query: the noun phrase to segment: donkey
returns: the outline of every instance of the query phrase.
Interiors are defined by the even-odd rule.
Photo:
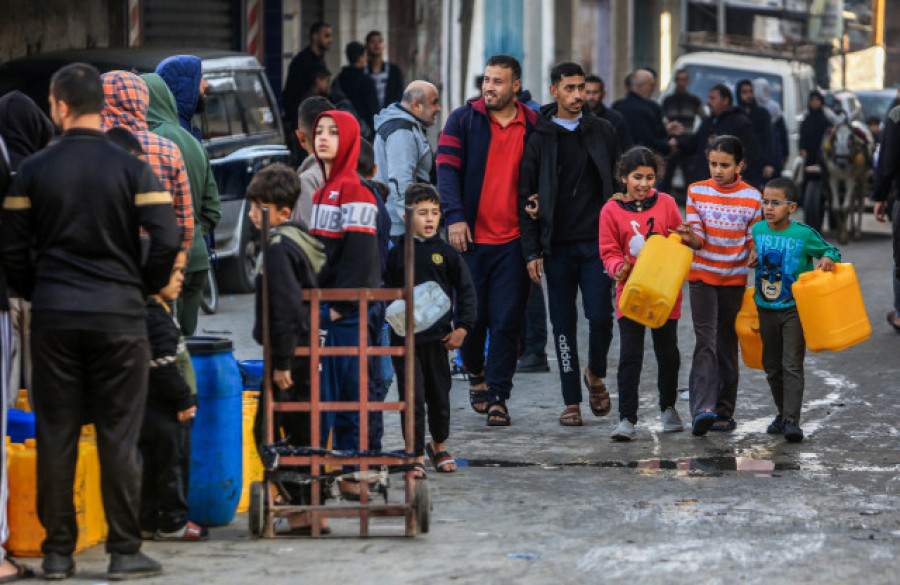
[[[864,210],[865,187],[867,178],[872,166],[874,141],[868,129],[856,123],[849,123],[846,114],[825,137],[822,148],[822,158],[826,168],[830,194],[830,212],[839,230],[838,239],[841,244],[847,243],[851,234],[856,239],[861,238],[861,223]]]

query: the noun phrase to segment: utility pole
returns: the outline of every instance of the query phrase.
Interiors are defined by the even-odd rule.
[[[726,20],[725,16],[726,12],[726,4],[725,0],[718,0],[717,11],[717,33],[719,44],[723,46],[726,44],[725,38],[726,26]]]

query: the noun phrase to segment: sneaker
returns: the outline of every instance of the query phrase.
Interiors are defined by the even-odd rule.
[[[661,418],[664,432],[680,432],[684,429],[682,421],[677,411],[674,406],[670,406],[661,412]]]
[[[796,421],[792,419],[784,419],[784,429],[783,431],[785,440],[794,443],[800,442],[804,439],[804,434],[802,429]]]
[[[696,416],[693,420],[692,425],[692,434],[695,436],[704,436],[709,430],[715,420],[716,416],[712,411],[705,411]]]
[[[209,532],[207,528],[198,525],[189,521],[178,530],[171,532],[164,532],[158,529],[153,536],[153,539],[157,541],[204,541],[209,539]]]
[[[111,554],[111,559],[108,567],[107,578],[111,580],[123,580],[133,578],[139,578],[155,576],[162,573],[162,565],[139,551],[132,554],[121,553],[113,551]]]
[[[630,441],[636,438],[635,424],[630,422],[628,419],[622,419],[614,431],[611,436],[612,439],[618,441]]]
[[[517,363],[516,372],[519,373],[538,373],[549,372],[550,370],[546,355],[528,354],[523,354]]]
[[[766,432],[769,434],[784,434],[784,422],[781,414],[778,414],[768,426]]]
[[[690,391],[687,389],[682,389],[679,394],[679,398],[682,400],[689,401],[690,399]]]
[[[53,552],[46,553],[42,562],[43,576],[45,580],[60,580],[68,578],[74,575],[75,571],[75,563],[72,556]]]

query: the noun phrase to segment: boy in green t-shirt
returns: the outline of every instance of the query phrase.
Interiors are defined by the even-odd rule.
[[[798,192],[793,182],[784,178],[777,178],[768,182],[764,190],[762,205],[765,222],[758,222],[751,228],[757,254],[755,286],[755,300],[758,307],[760,330],[763,346],[763,364],[778,413],[766,431],[771,434],[783,434],[788,442],[800,442],[803,438],[803,432],[799,425],[804,386],[804,370],[805,340],[791,287],[800,274],[815,269],[813,259],[819,259],[818,268],[830,272],[841,259],[840,251],[826,242],[816,230],[804,224],[790,220],[790,214],[797,209]]]

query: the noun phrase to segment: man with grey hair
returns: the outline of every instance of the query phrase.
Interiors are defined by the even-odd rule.
[[[390,189],[387,206],[391,221],[391,237],[395,238],[403,234],[405,230],[403,218],[406,187],[415,182],[430,182],[430,176],[434,164],[433,153],[425,135],[426,129],[435,123],[440,107],[438,89],[427,81],[415,80],[406,87],[400,102],[389,105],[375,116],[376,137],[373,144],[377,169],[376,180],[388,185]]]
[[[655,81],[652,73],[643,69],[638,69],[631,75],[630,84],[630,90],[626,97],[616,102],[613,106],[626,120],[634,144],[644,146],[653,150],[662,155],[669,155],[676,148],[669,145],[666,126],[663,121],[661,110],[650,98],[654,87]]]

